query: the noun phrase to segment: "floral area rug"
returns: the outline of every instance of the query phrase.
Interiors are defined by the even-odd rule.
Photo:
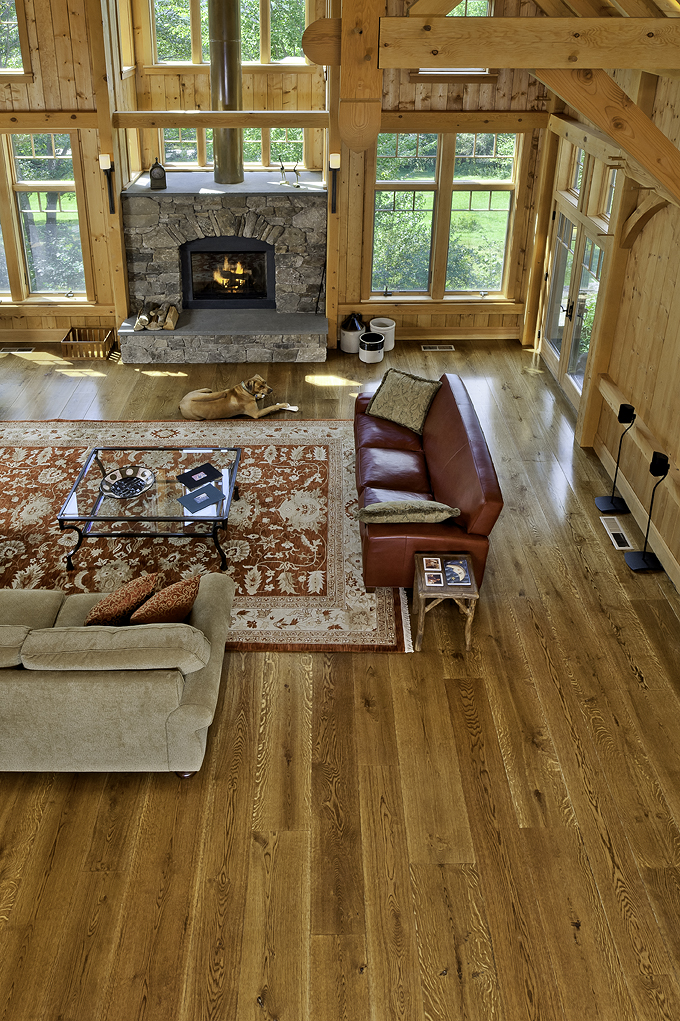
[[[219,557],[211,538],[189,539],[163,537],[86,539],[73,558],[73,571],[66,571],[65,555],[75,546],[76,533],[58,530],[57,516],[90,449],[97,446],[120,447],[119,466],[134,462],[135,455],[124,455],[126,447],[242,447],[237,479],[241,499],[232,502],[227,531],[219,536],[228,561],[226,571],[236,582],[229,647],[247,649],[277,647],[282,650],[357,651],[403,651],[411,648],[405,593],[383,588],[367,594],[362,581],[359,531],[355,516],[354,451],[352,423],[344,421],[226,421],[216,422],[1,422],[0,432],[0,586],[20,588],[60,588],[67,592],[108,591],[145,572],[164,571],[167,584],[200,573],[219,571]],[[154,453],[136,456],[151,468]]]

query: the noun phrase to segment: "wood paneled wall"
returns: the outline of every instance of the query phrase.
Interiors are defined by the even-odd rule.
[[[650,535],[653,547],[676,586],[680,586],[680,434],[677,393],[680,389],[680,286],[676,254],[680,237],[680,208],[670,204],[651,217],[632,244],[622,276],[623,284],[613,296],[615,327],[608,334],[606,358],[598,357],[598,374],[592,383],[598,391],[587,399],[596,401],[600,410],[592,442],[599,457],[613,475],[622,427],[616,418],[620,401],[634,405],[637,419],[630,436],[623,441],[618,486],[641,528],[646,528],[652,490],[656,480],[649,471],[652,450],[658,450],[669,455],[672,470],[656,491]],[[680,81],[660,77],[657,85],[652,117],[655,123],[676,146],[680,147],[680,125],[677,112],[680,101]],[[626,73],[617,72],[617,82],[626,90]],[[643,203],[649,192],[639,189],[636,205]],[[637,189],[633,181],[626,186]]]

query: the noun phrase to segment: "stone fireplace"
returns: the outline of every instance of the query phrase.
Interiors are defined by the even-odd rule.
[[[267,174],[247,173],[244,185],[217,185],[208,173],[168,173],[168,190],[151,192],[146,174],[122,195],[130,303],[135,314],[142,306],[170,302],[182,310],[176,330],[134,331],[134,316],[119,329],[122,357],[125,362],[325,361],[328,323],[323,314],[326,243],[326,194],[312,174],[304,175],[302,188],[282,187]]]

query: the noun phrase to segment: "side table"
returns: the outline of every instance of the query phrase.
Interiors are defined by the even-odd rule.
[[[472,625],[479,594],[473,571],[472,559],[468,554],[453,553],[415,553],[414,609],[417,606],[417,631],[414,647],[415,651],[421,650],[425,621],[425,614],[445,599],[453,599],[466,619],[465,626],[465,645],[466,651],[470,650]],[[427,605],[427,599],[433,600]]]

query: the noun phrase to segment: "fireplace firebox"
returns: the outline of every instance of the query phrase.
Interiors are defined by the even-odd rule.
[[[276,307],[274,246],[255,238],[235,237],[205,237],[181,244],[180,251],[184,307],[192,309],[236,308],[247,309]]]

